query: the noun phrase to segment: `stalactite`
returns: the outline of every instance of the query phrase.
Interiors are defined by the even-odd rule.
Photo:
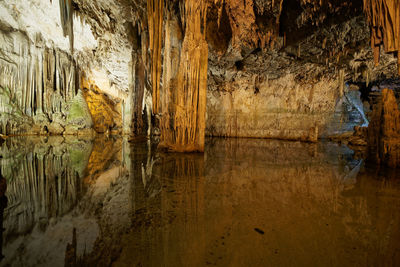
[[[20,51],[19,61],[11,64],[4,63],[0,64],[0,99],[1,103],[0,112],[0,116],[4,126],[9,122],[11,126],[11,131],[7,132],[0,128],[0,134],[17,134],[24,131],[19,127],[25,127],[26,133],[33,133],[33,123],[40,125],[48,125],[57,112],[61,113],[65,116],[66,103],[72,99],[75,95],[76,76],[77,68],[73,58],[65,52],[48,48],[40,49],[23,47]]]
[[[74,38],[73,29],[73,15],[72,0],[59,0],[60,9],[61,23],[63,31],[64,37],[69,36],[70,44],[70,48],[71,54],[73,51]]]
[[[398,72],[400,76],[400,0],[364,0],[364,8],[371,30],[371,44],[374,54],[375,65],[379,65],[380,46],[383,44],[386,53],[397,53],[398,61],[399,65]]]
[[[165,64],[164,81],[166,84],[162,95],[163,101],[167,106],[162,106],[161,133],[161,144],[159,145],[174,151],[186,152],[187,151],[204,151],[205,123],[207,81],[208,53],[208,45],[205,38],[207,3],[200,1],[191,0],[180,3],[182,25],[185,27],[185,34],[179,55],[176,42],[179,42],[179,33],[170,28],[174,23],[169,15],[166,28],[165,49]]]
[[[133,127],[133,131],[135,135],[140,135],[144,134],[144,126],[142,116],[143,106],[143,102],[145,86],[145,68],[142,57],[139,54],[134,56],[133,74],[135,78],[133,86],[134,86],[133,91],[134,89],[133,106],[134,104],[133,119],[134,124]]]
[[[152,85],[153,113],[155,114],[159,113],[160,86],[161,70],[161,51],[162,47],[163,19],[164,0],[147,0],[148,27],[149,33],[149,46],[151,54],[151,77]]]

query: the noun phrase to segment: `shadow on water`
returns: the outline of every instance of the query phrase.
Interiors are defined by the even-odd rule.
[[[391,170],[365,166],[363,160],[353,158],[353,151],[346,147],[331,143],[314,144],[260,139],[208,139],[205,154],[165,154],[156,151],[156,144],[149,141],[130,143],[125,139],[98,138],[94,140],[57,137],[45,138],[10,138],[0,147],[2,178],[0,186],[6,181],[8,203],[0,200],[1,210],[4,210],[3,255],[2,266],[110,266],[193,266],[216,265],[221,266],[344,265],[400,265],[400,175]]]

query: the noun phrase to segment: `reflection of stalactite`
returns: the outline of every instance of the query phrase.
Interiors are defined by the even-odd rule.
[[[8,189],[9,207],[6,214],[5,221],[7,228],[6,237],[19,233],[24,233],[31,230],[34,226],[36,222],[65,214],[73,208],[77,202],[82,189],[81,182],[76,165],[82,164],[83,160],[79,153],[90,153],[90,149],[87,151],[84,143],[80,143],[75,151],[74,145],[58,144],[54,146],[43,144],[34,147],[29,141],[21,139],[21,140],[3,146],[1,152],[6,157],[1,160],[3,173],[8,181]],[[22,140],[25,147],[20,146]]]
[[[376,66],[379,62],[380,45],[384,43],[385,52],[390,53],[397,53],[399,67],[398,71],[400,76],[400,0],[364,0],[364,9],[368,19],[371,29],[371,44],[374,54],[374,59]]]
[[[72,238],[72,242],[67,244],[66,248],[64,264],[65,267],[69,266],[74,267],[72,266],[77,266],[77,245],[76,228],[73,228]]]
[[[2,176],[1,167],[0,170],[0,263],[4,257],[3,252],[2,254],[3,248],[3,231],[4,233],[3,222],[4,210],[7,206],[8,202],[8,198],[5,195],[7,188],[7,183],[6,179]]]
[[[203,222],[205,213],[204,196],[204,156],[200,154],[158,154],[157,162],[153,161],[154,154],[148,153],[147,158],[140,148],[138,155],[140,159],[134,158],[146,171],[135,174],[134,211],[133,220],[135,224],[133,233],[139,244],[145,244],[134,250],[135,256],[132,265],[136,265],[140,262],[150,266],[159,265],[157,260],[164,259],[164,265],[175,265],[199,260],[195,252],[187,248],[193,244],[192,236],[202,236],[205,230]],[[184,256],[175,250],[176,246],[183,248]],[[201,245],[206,243],[198,240]],[[152,242],[158,239],[162,242]],[[200,250],[205,249],[199,246]],[[144,179],[147,183],[143,184]]]
[[[205,207],[204,166],[204,156],[201,154],[189,154],[171,155],[167,154],[162,156],[161,172],[164,176],[169,178],[162,181],[163,189],[161,195],[161,213],[163,225],[163,245],[162,250],[169,256],[166,265],[174,265],[175,262],[198,262],[197,266],[202,261],[195,251],[187,250],[181,255],[175,253],[170,240],[176,240],[184,248],[190,247],[193,241],[192,236],[198,237],[199,245],[198,249],[205,250],[206,243],[203,238],[206,230],[204,226]],[[180,226],[178,227],[170,224],[172,220]]]
[[[161,56],[162,42],[163,22],[163,18],[164,0],[147,0],[148,27],[149,29],[149,46],[151,53],[151,76],[153,92],[152,98],[153,100],[153,113],[155,114],[159,112],[160,85],[161,71]]]
[[[165,61],[167,61],[165,73],[165,86],[163,89],[162,102],[167,105],[162,107],[161,137],[161,145],[175,151],[204,151],[205,120],[208,58],[208,46],[205,38],[207,3],[193,0],[180,3],[182,17],[181,19],[185,29],[185,35],[180,53],[177,53],[176,44],[179,33],[174,33],[175,28],[171,28],[174,22],[171,18],[167,22],[165,44]],[[171,71],[168,71],[169,67],[178,68]]]

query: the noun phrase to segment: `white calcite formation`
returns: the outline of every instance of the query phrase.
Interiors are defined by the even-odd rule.
[[[82,77],[97,84],[111,100],[117,103],[127,98],[129,90],[129,79],[131,56],[131,48],[125,36],[114,36],[120,33],[103,32],[101,36],[93,30],[93,26],[86,22],[84,15],[64,6],[60,9],[60,1],[45,1],[37,0],[25,1],[1,1],[0,6],[0,133],[5,135],[20,134],[59,134],[66,133],[65,129],[73,100],[80,89],[84,89],[81,84]],[[90,114],[74,114],[82,116],[90,116]],[[60,15],[66,13],[67,17]]]

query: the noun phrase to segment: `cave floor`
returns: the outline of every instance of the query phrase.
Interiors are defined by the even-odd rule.
[[[205,154],[164,154],[156,151],[156,144],[146,141],[130,143],[124,139],[112,139],[80,140],[72,138],[53,137],[49,138],[9,138],[1,148],[1,168],[7,183],[7,201],[1,200],[3,230],[2,266],[216,266],[400,266],[400,172],[366,165],[363,160],[354,158],[352,149],[333,143],[308,143],[255,139],[207,139]]]

